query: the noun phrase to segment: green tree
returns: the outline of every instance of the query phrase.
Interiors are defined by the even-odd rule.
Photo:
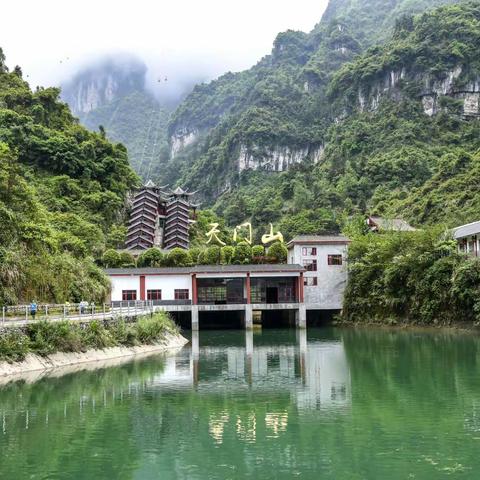
[[[235,248],[232,246],[226,245],[221,248],[221,263],[227,265],[231,264],[234,258],[235,252]]]
[[[284,243],[276,241],[270,246],[267,251],[267,256],[278,263],[286,263],[288,252],[287,248]]]
[[[149,249],[148,249],[140,254],[137,260],[137,267],[160,267],[164,258],[164,256],[160,249],[154,247]]]
[[[124,251],[119,253],[120,261],[120,265],[123,267],[135,267],[136,263],[135,259],[132,254],[126,251]]]
[[[176,247],[169,251],[166,257],[166,261],[168,266],[177,267],[181,267],[188,266],[192,264],[192,259],[190,254],[188,250]]]
[[[206,264],[211,265],[215,265],[220,264],[221,260],[221,249],[220,247],[216,245],[212,245],[205,250],[203,254],[202,261]]]
[[[121,266],[121,259],[119,254],[116,250],[112,249],[107,249],[104,253],[102,257],[102,262],[105,267],[110,268],[115,268]]]
[[[234,263],[241,264],[245,264],[250,263],[252,255],[252,249],[250,245],[248,243],[244,242],[239,242],[235,247]]]

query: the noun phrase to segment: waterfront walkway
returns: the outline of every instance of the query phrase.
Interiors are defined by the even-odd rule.
[[[3,307],[0,320],[0,327],[21,327],[35,322],[44,321],[61,321],[66,320],[78,322],[89,322],[95,320],[107,320],[117,318],[123,318],[128,319],[153,313],[155,309],[150,302],[118,302],[111,304],[105,304],[98,306],[81,307],[78,305],[38,305],[38,309],[34,318],[30,313],[30,307],[27,305],[22,305]]]

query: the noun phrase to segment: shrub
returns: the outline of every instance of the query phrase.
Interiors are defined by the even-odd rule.
[[[203,261],[205,264],[212,265],[219,264],[221,260],[221,251],[220,247],[216,245],[212,245],[206,249],[203,255]]]
[[[32,350],[42,356],[48,355],[58,351],[63,352],[78,352],[86,349],[85,348],[81,330],[79,326],[68,321],[54,322],[40,321],[42,322],[33,323],[29,325],[27,331],[32,343]]]
[[[263,245],[254,245],[252,248],[252,261],[255,263],[263,263],[264,259],[265,250]]]
[[[160,312],[150,317],[139,318],[135,326],[138,339],[143,344],[149,344],[154,343],[164,338],[165,333],[175,331],[175,325],[169,316],[164,312]]]
[[[202,249],[201,249],[197,247],[194,247],[189,250],[189,251],[192,263],[193,265],[199,264],[199,256],[201,255]]]
[[[119,344],[127,346],[132,346],[139,345],[137,330],[135,324],[125,322],[124,318],[114,322],[109,328],[112,336]]]
[[[126,268],[131,267],[135,267],[136,265],[135,258],[129,253],[124,251],[119,253],[120,261],[120,266]]]
[[[30,350],[30,338],[18,329],[13,329],[0,333],[0,359],[10,363],[18,361],[22,361]]]
[[[238,264],[246,264],[250,262],[251,261],[252,253],[252,249],[248,243],[244,242],[241,242],[236,245],[235,250],[234,261]]]
[[[284,243],[280,242],[275,242],[268,248],[267,255],[269,258],[274,260],[279,263],[285,263],[287,259],[288,252],[287,248]]]
[[[110,331],[106,329],[102,322],[97,320],[93,320],[87,324],[84,330],[83,334],[85,341],[85,343],[88,347],[96,349],[102,349],[114,346],[118,344]]]
[[[119,254],[116,250],[112,249],[107,249],[104,253],[102,257],[102,261],[103,265],[107,268],[115,268],[120,266],[121,264],[120,256]]]
[[[221,263],[227,265],[231,264],[233,260],[235,252],[235,251],[234,247],[228,245],[221,247]]]
[[[144,252],[138,257],[137,262],[137,267],[157,267],[161,266],[164,256],[160,249],[156,248],[150,248]]]
[[[179,248],[174,248],[169,251],[166,258],[166,262],[167,266],[176,267],[181,267],[191,265],[192,263],[191,257],[189,251]]]

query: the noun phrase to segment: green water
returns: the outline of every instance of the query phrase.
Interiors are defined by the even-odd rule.
[[[299,333],[292,329],[249,334],[242,331],[201,332],[191,346],[170,357],[157,356],[99,370],[72,373],[56,378],[44,378],[32,383],[19,382],[0,386],[0,480],[47,479],[291,479],[480,479],[480,339],[471,335],[436,333],[336,330],[323,329]]]

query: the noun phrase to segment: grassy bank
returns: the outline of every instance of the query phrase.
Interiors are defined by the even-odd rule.
[[[49,322],[44,321],[30,324],[24,329],[6,329],[0,335],[0,360],[11,362],[22,361],[28,353],[32,353],[45,356],[58,352],[83,352],[90,349],[101,349],[119,346],[131,347],[141,345],[153,344],[163,339],[166,333],[176,333],[178,328],[166,312],[158,312],[152,316],[140,317],[136,323],[128,323],[121,319],[105,324],[101,321],[96,320],[83,325],[69,321]]]

